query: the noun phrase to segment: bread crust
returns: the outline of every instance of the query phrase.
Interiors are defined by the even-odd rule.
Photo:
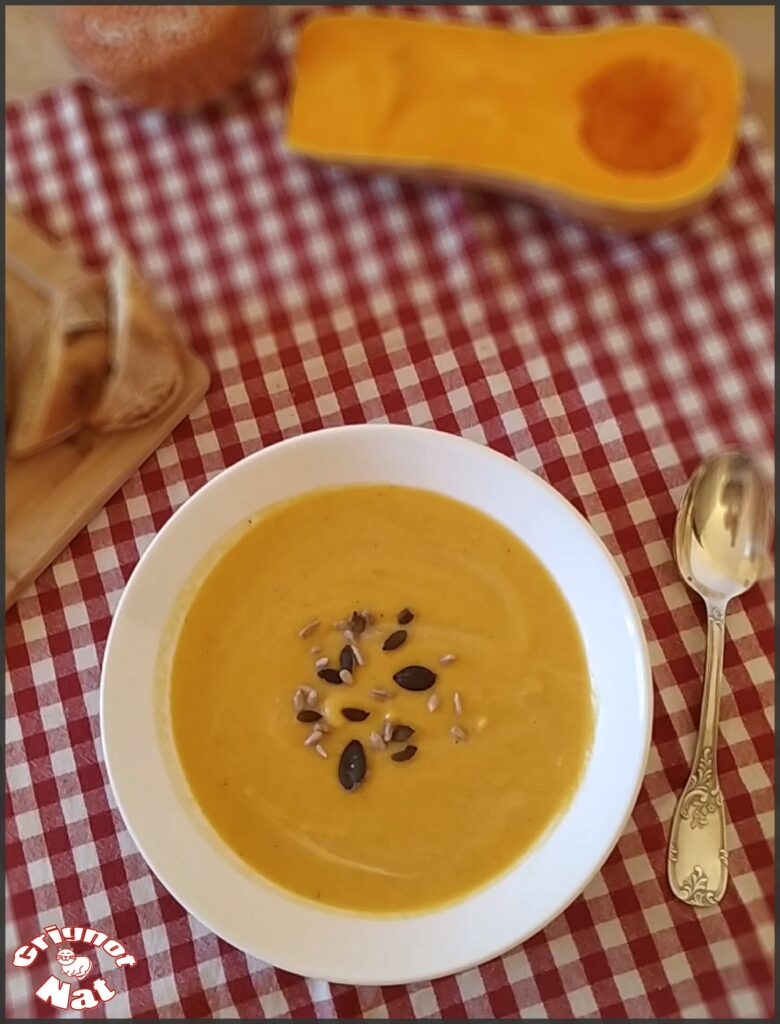
[[[127,254],[119,249],[112,260],[109,279],[109,335],[111,339],[110,376],[99,401],[89,416],[89,425],[101,432],[124,430],[140,426],[158,416],[175,401],[183,386],[183,371],[180,340],[175,323],[155,302],[148,288]]]

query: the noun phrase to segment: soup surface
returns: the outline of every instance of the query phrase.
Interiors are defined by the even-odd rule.
[[[210,569],[188,608],[176,642],[171,671],[171,716],[176,747],[191,790],[213,828],[246,863],[283,888],[316,902],[378,914],[419,911],[457,899],[506,870],[535,842],[566,806],[578,784],[592,740],[594,719],[585,655],[576,623],[555,582],[529,549],[492,519],[458,502],[425,491],[374,485],[316,491],[277,506],[256,517]],[[354,664],[351,683],[333,685],[318,677],[315,661],[326,657],[333,672],[348,641],[335,624],[357,610],[370,612],[375,622],[354,638],[363,665]],[[350,791],[340,779],[340,755],[356,739],[365,751],[366,776]],[[425,667],[437,677],[428,689],[411,692],[392,678],[409,665]],[[301,707],[322,714],[328,729],[316,744],[303,745],[318,723],[297,720]],[[415,732],[381,748],[385,716]],[[403,629],[407,637],[395,651],[382,649],[389,635]],[[347,721],[343,708],[370,713],[361,721]],[[396,620],[404,608],[414,615],[404,626]],[[297,696],[298,687],[312,687],[317,697]],[[347,782],[361,773],[352,762],[347,773]],[[298,634],[316,620],[321,623],[303,638]],[[417,673],[414,683],[430,682],[430,675]]]

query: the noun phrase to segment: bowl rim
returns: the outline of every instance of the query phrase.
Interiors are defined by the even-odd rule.
[[[151,872],[184,909],[213,933],[246,954],[261,958],[270,965],[299,975],[352,985],[384,985],[417,983],[455,974],[494,959],[517,947],[542,930],[576,900],[600,871],[622,836],[633,812],[646,773],[651,743],[654,696],[649,652],[638,606],[616,561],[586,518],[547,481],[517,460],[476,441],[432,428],[390,423],[335,425],[281,440],[247,455],[217,473],[178,507],[155,535],[139,559],[122,592],[113,616],[102,661],[100,687],[100,738],[109,783],[125,827]],[[516,471],[530,479],[584,527],[622,593],[636,635],[639,652],[636,680],[645,711],[635,779],[620,820],[591,869],[573,892],[566,892],[547,915],[523,930],[519,928],[515,938],[486,948],[479,955],[456,959],[444,970],[405,971],[401,974],[387,973],[379,978],[355,972],[303,973],[301,966],[245,947],[208,920],[188,893],[183,895],[169,873],[159,871],[123,806],[121,783],[117,785],[116,767],[104,739],[106,734],[108,677],[112,664],[112,651],[123,621],[123,611],[133,591],[133,582],[142,566],[155,559],[166,538],[175,531],[183,515],[191,513],[193,502],[225,484],[226,480],[248,471],[247,466],[282,448],[292,452],[316,438],[321,442],[334,435],[381,434],[389,431],[420,435],[421,440],[461,449],[463,445],[478,449],[484,457],[502,464],[510,463]],[[323,912],[360,921],[381,920],[380,916],[353,914],[322,906]],[[458,904],[479,896],[480,890],[466,893]],[[274,504],[258,500],[258,510]],[[507,873],[514,873],[523,861],[524,856]],[[566,818],[577,792],[561,818]],[[316,484],[309,490],[316,490],[328,485]],[[411,915],[407,920],[414,922],[418,915]],[[436,912],[424,909],[420,915]],[[207,552],[207,545],[200,553],[201,557]]]

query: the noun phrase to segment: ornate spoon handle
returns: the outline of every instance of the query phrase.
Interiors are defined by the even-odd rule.
[[[672,824],[668,854],[668,875],[672,892],[683,902],[696,906],[710,906],[720,901],[725,892],[728,876],[723,803],[717,777],[717,754],[719,707],[719,688],[723,660],[725,621],[725,606],[709,605],[708,610],[707,647],[703,699],[700,725],[691,774],[676,808]]]

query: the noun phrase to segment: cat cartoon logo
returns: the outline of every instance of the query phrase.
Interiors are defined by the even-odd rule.
[[[88,927],[78,926],[57,927],[50,924],[29,943],[16,948],[13,957],[13,966],[28,969],[38,958],[41,953],[56,948],[55,960],[62,975],[77,982],[83,982],[94,970],[93,959],[84,952],[75,952],[67,943],[88,945],[112,958],[116,967],[123,968],[136,965],[136,958],[127,952],[122,944],[105,933]],[[35,992],[36,998],[56,1009],[76,1011],[90,1010],[113,999],[116,993],[102,977],[93,978],[89,987],[76,987],[69,981],[62,981],[52,974]]]
[[[64,948],[57,951],[56,958],[61,968],[62,973],[69,977],[74,977],[78,980],[83,980],[90,972],[92,968],[92,963],[88,956],[82,955],[76,955],[70,948]]]

